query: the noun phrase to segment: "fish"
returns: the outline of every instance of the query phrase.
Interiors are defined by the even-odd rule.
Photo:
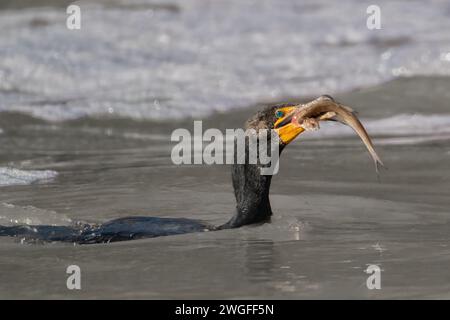
[[[351,108],[335,101],[331,96],[324,95],[312,101],[302,105],[296,110],[292,116],[291,123],[302,126],[305,130],[317,130],[319,127],[319,121],[337,121],[351,127],[359,136],[365,145],[374,162],[377,175],[379,174],[379,167],[385,167],[375,150],[371,139],[366,130],[358,118],[355,111]]]

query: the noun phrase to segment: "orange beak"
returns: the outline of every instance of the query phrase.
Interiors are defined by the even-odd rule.
[[[293,141],[297,136],[305,130],[304,128],[300,126],[296,123],[292,123],[293,116],[298,109],[301,105],[297,106],[292,106],[279,109],[284,112],[284,116],[280,118],[276,121],[274,125],[274,129],[277,133],[282,142],[286,145]]]

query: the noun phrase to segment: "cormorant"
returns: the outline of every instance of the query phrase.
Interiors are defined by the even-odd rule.
[[[137,217],[126,217],[117,219],[98,225],[84,224],[80,223],[70,226],[27,225],[9,226],[0,226],[0,236],[12,236],[33,241],[52,241],[70,242],[82,244],[99,243],[147,238],[197,232],[235,228],[250,224],[266,222],[270,220],[272,213],[269,196],[272,175],[261,175],[260,169],[263,165],[259,163],[253,164],[246,160],[244,164],[232,164],[232,180],[236,202],[236,212],[228,222],[218,227],[196,220],[179,218]],[[305,129],[292,121],[295,115],[304,106],[297,104],[280,104],[267,107],[250,117],[245,124],[245,129],[253,129],[257,132],[262,129],[274,130],[278,136],[279,153]],[[334,101],[330,96],[323,96],[313,101]],[[270,139],[271,135],[257,135],[257,139]],[[316,116],[325,115],[326,111],[321,110]],[[318,120],[336,120],[329,117],[324,117]],[[248,143],[244,147],[248,157]]]

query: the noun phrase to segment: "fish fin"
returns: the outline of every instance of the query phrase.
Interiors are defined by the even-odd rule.
[[[328,120],[332,121],[336,121],[335,118],[337,116],[336,112],[331,111],[327,111],[329,112],[324,113],[317,118],[319,120],[323,120],[328,121]]]
[[[344,118],[339,115],[337,115],[332,118],[326,120],[328,120],[335,121],[343,124],[349,126],[346,122]]]
[[[340,106],[349,112],[354,113],[352,114],[357,114],[357,112],[352,108],[348,106],[340,104]]]
[[[338,105],[341,107],[352,114],[356,116],[359,114],[359,113],[352,108],[348,106],[340,104]]]
[[[345,120],[343,117],[338,114],[337,114],[332,118],[326,120],[336,121],[345,125],[350,126]],[[345,105],[340,104],[338,105],[346,111],[350,113],[354,116],[357,116],[358,114],[358,112],[357,112],[350,107],[349,107]]]

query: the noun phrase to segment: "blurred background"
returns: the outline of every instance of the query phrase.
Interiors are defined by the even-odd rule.
[[[34,0],[1,0],[0,5],[0,225],[23,224],[46,224],[63,225],[78,222],[101,222],[124,216],[137,215],[202,219],[218,225],[231,217],[235,207],[228,166],[173,166],[170,157],[171,150],[170,133],[176,128],[192,128],[192,120],[204,119],[204,128],[236,128],[264,104],[289,101],[304,101],[326,93],[357,110],[388,170],[382,172],[379,183],[364,147],[350,129],[339,125],[324,125],[321,131],[302,135],[282,155],[280,173],[274,177],[271,199],[275,215],[271,224],[225,231],[94,246],[40,245],[20,245],[20,239],[0,239],[0,298],[75,298],[79,297],[134,298],[386,298],[449,297],[449,270],[450,110],[450,1],[404,1],[186,0],[98,0],[94,1]],[[79,264],[86,279],[81,292],[67,292],[65,268],[70,264]],[[382,267],[382,290],[367,291],[365,268],[374,263]],[[81,30],[67,29],[67,5],[76,4],[81,8]],[[379,6],[381,29],[368,29],[369,5]]]
[[[375,4],[380,7],[381,29],[369,30],[367,26],[369,1],[213,1],[190,0],[184,1],[106,1],[6,1],[1,2],[0,37],[0,110],[26,113],[40,119],[57,120],[111,116],[132,118],[137,120],[181,118],[189,116],[197,117],[248,106],[264,101],[278,101],[294,97],[314,96],[327,92],[331,94],[376,85],[400,76],[427,75],[449,75],[450,69],[449,28],[450,4],[446,1],[379,1]],[[81,7],[81,30],[66,29],[66,8],[71,2]]]

